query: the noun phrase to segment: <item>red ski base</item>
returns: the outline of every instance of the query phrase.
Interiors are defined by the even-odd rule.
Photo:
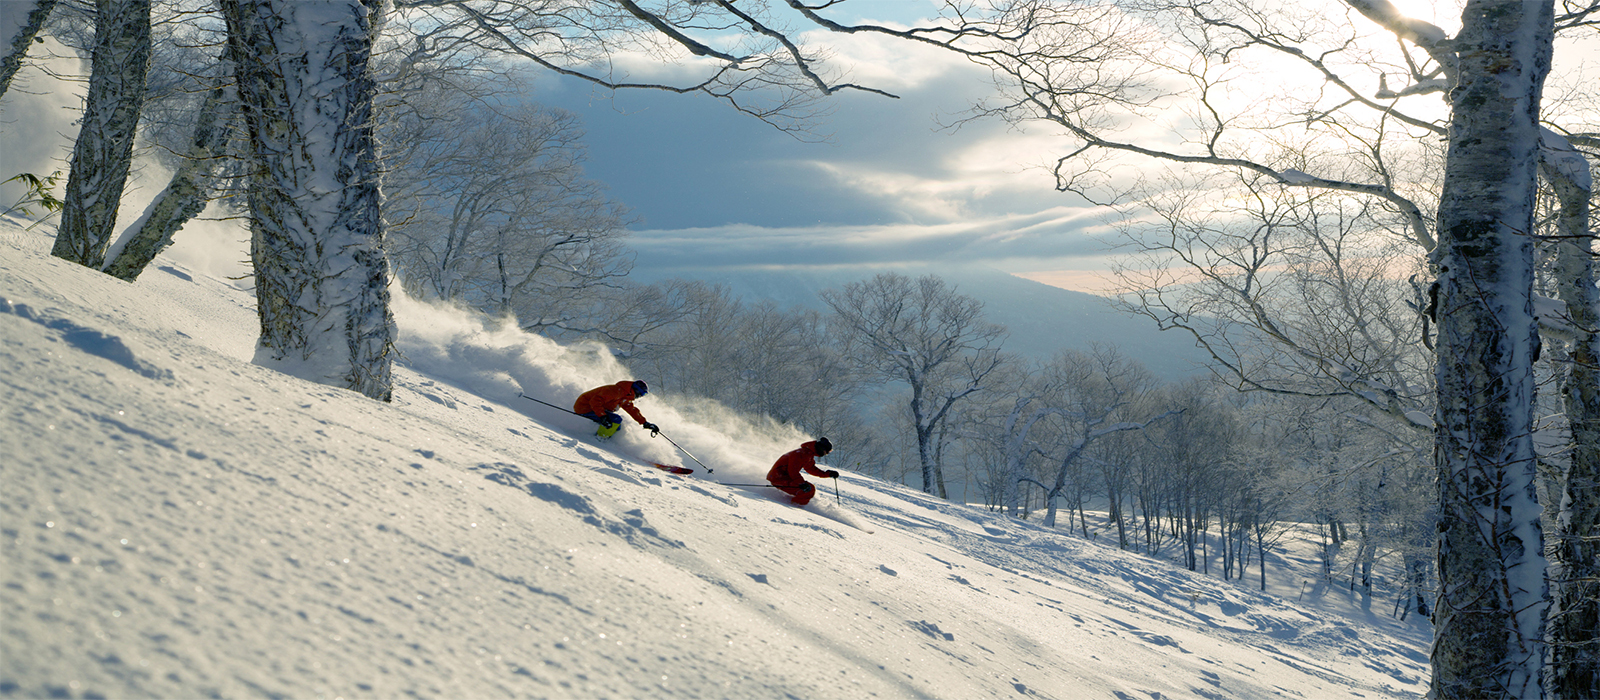
[[[685,467],[661,464],[657,463],[652,463],[651,466],[653,466],[664,471],[675,474],[692,474],[694,470]]]

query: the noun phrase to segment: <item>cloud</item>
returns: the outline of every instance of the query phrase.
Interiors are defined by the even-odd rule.
[[[1010,131],[987,130],[947,139],[931,138],[920,142],[926,146],[938,144],[946,148],[929,148],[916,160],[873,157],[849,157],[826,161],[813,161],[808,164],[841,189],[874,200],[878,207],[902,221],[930,223],[953,223],[1019,212],[1038,212],[1083,201],[1054,189],[1054,178],[1049,169],[1048,156],[1061,142],[1055,135]]]
[[[827,58],[826,66],[848,79],[843,81],[862,85],[896,94],[915,91],[946,82],[954,74],[987,82],[988,71],[950,51],[897,38],[875,34],[844,34],[817,29],[801,33],[801,38],[807,46],[824,53]],[[888,21],[877,23],[896,29],[909,28],[909,23]],[[875,23],[874,19],[863,23]]]
[[[950,57],[920,63],[918,69],[900,71],[892,58],[885,72],[899,74],[900,100],[862,93],[840,93],[829,100],[835,107],[827,122],[816,127],[829,138],[821,143],[798,140],[710,98],[636,91],[601,94],[567,79],[542,81],[534,99],[579,113],[585,121],[590,155],[589,176],[609,185],[613,197],[631,207],[641,220],[636,229],[652,231],[748,225],[770,229],[828,226],[860,227],[977,222],[1082,203],[1054,190],[1046,156],[1059,148],[1057,136],[1016,130],[998,120],[970,123],[955,131],[941,126],[955,121],[988,92],[987,75]]]
[[[1015,261],[1027,259],[1039,262],[1056,259],[1093,257],[1104,254],[1103,229],[1097,210],[1060,207],[1039,212],[941,224],[839,225],[776,227],[742,224],[713,227],[637,231],[628,241],[644,265],[655,271],[682,269],[863,265],[872,266],[942,263],[968,263],[1013,266]]]
[[[943,129],[991,89],[968,65],[946,59],[900,73],[900,100],[853,92],[833,97],[838,106],[826,126],[832,138],[820,143],[799,141],[707,98],[627,91],[595,101],[593,91],[559,80],[534,98],[581,113],[586,121],[591,156],[588,171],[641,218],[628,242],[638,253],[638,269],[658,275],[719,268],[913,265],[970,261],[1009,270],[1100,269],[1105,250],[1101,212],[1072,195],[1057,192],[1048,168],[1052,154],[1061,150],[1060,137],[1047,130],[1027,131],[996,120],[968,123],[957,130]],[[896,56],[886,54],[887,73],[895,73]]]

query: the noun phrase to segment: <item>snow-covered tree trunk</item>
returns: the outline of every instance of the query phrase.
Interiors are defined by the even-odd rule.
[[[1028,436],[1034,426],[1051,411],[1046,406],[1038,406],[1028,411],[1029,406],[1039,400],[1034,396],[1028,395],[1017,398],[1005,421],[1003,456],[1004,460],[1000,501],[1005,513],[1012,517],[1020,517],[1022,512],[1023,481],[1026,477],[1026,461],[1033,448]]]
[[[1556,283],[1573,336],[1569,344],[1569,365],[1561,389],[1571,439],[1561,483],[1552,547],[1551,578],[1555,588],[1547,633],[1551,648],[1551,667],[1547,686],[1553,698],[1600,698],[1600,543],[1591,539],[1600,532],[1600,290],[1596,286],[1594,238],[1589,226],[1594,181],[1587,160],[1556,134],[1546,131],[1541,171],[1555,191],[1559,202]]]
[[[130,282],[134,281],[155,256],[171,244],[175,233],[186,223],[205,208],[229,137],[229,126],[235,110],[227,89],[219,86],[210,91],[196,118],[195,129],[189,151],[165,189],[148,206],[141,218],[132,225],[133,232],[105,269],[107,273]]]
[[[1538,116],[1542,84],[1552,57],[1553,12],[1550,0],[1469,0],[1456,44],[1461,72],[1453,91],[1449,147],[1439,215],[1438,277],[1437,410],[1435,453],[1441,518],[1438,548],[1440,589],[1436,610],[1432,689],[1434,698],[1542,698],[1542,673],[1545,660],[1544,623],[1548,594],[1532,438],[1535,379],[1532,368],[1539,346],[1532,297],[1534,263],[1532,231],[1539,144]]]
[[[1259,590],[1265,592],[1267,588],[1266,570],[1267,564],[1267,557],[1266,530],[1257,526],[1254,530],[1256,550],[1258,556],[1259,570]]]
[[[368,68],[379,0],[319,2],[224,0],[221,5],[228,24],[230,53],[235,64],[241,111],[248,128],[254,167],[249,196],[252,230],[251,247],[261,331],[255,362],[313,381],[348,388],[386,402],[390,397],[395,326],[389,304],[390,271],[385,253],[373,116],[374,83]]]
[[[1404,601],[1399,619],[1403,621],[1411,609],[1425,617],[1430,617],[1431,613],[1426,596],[1428,573],[1426,558],[1420,555],[1405,554],[1403,563],[1405,569],[1402,594]]]
[[[0,98],[4,97],[15,75],[20,69],[30,48],[41,30],[58,0],[36,0],[26,15],[22,15],[19,9],[11,9],[6,12],[17,12],[17,26],[11,26],[9,22],[4,28],[9,32],[2,35],[11,38],[4,57],[0,57]]]
[[[108,246],[114,236],[117,211],[129,172],[136,131],[145,95],[148,70],[151,55],[150,0],[96,0],[96,37],[91,59],[91,74],[82,123],[75,143],[53,255],[96,269],[102,268]]]
[[[918,450],[918,457],[924,492],[947,498],[942,486],[941,466],[937,458],[935,446],[935,435],[944,414],[942,410],[930,416],[930,403],[925,396],[926,384],[914,381],[911,385],[912,397],[909,403]]]

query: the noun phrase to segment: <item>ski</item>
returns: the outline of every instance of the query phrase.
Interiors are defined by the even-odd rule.
[[[675,474],[692,474],[694,470],[685,467],[670,465],[655,463],[650,463],[650,466]]]

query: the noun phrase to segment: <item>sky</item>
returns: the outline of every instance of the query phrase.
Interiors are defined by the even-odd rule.
[[[641,272],[652,279],[688,272],[712,277],[723,268],[885,267],[954,264],[986,266],[1078,291],[1106,292],[1114,238],[1107,211],[1055,190],[1050,165],[1075,145],[1044,124],[1009,125],[992,117],[951,128],[994,91],[988,71],[948,53],[898,40],[815,31],[800,32],[801,39],[831,55],[825,66],[845,80],[894,93],[899,99],[847,90],[824,101],[826,114],[803,139],[781,132],[704,95],[679,95],[647,90],[606,92],[576,80],[534,70],[521,86],[528,99],[576,112],[585,122],[589,155],[586,171],[637,216],[629,243]],[[9,139],[0,157],[0,173],[63,171],[73,126],[74,87],[27,76],[18,79],[37,94],[9,94],[0,112],[8,131],[27,127],[27,137]],[[836,20],[913,24],[935,11],[938,4],[927,0],[852,0],[829,12]],[[690,69],[623,54],[615,65],[633,79],[683,80]],[[124,222],[159,188],[162,173],[149,168],[137,173]],[[1403,11],[1451,26],[1430,2],[1401,3]],[[222,261],[235,257],[239,235],[220,234],[231,250],[217,253]],[[179,238],[208,236],[197,223]],[[9,18],[26,3],[4,3]],[[17,189],[0,188],[8,205]]]
[[[1104,293],[1115,284],[1108,276],[1116,240],[1110,212],[1075,195],[1056,191],[1051,166],[1079,144],[1042,123],[1009,124],[994,117],[966,122],[973,106],[996,94],[988,71],[952,54],[898,40],[816,30],[799,36],[831,54],[827,65],[849,81],[895,93],[899,99],[847,90],[827,99],[828,116],[816,122],[816,138],[798,139],[702,95],[678,95],[646,90],[605,92],[573,79],[535,73],[530,99],[582,114],[588,131],[589,172],[638,215],[630,245],[639,252],[639,266],[654,275],[744,267],[982,265],[1077,291]],[[831,19],[903,25],[925,24],[938,3],[919,0],[847,2],[829,10]],[[1455,26],[1432,2],[1397,2],[1411,16]],[[620,64],[641,79],[682,75],[642,60]],[[1170,135],[1134,132],[1125,138],[1154,145]],[[1244,100],[1260,97],[1235,89]]]
[[[53,233],[6,217],[0,228],[0,492],[0,693],[10,697],[373,697],[994,698],[1084,700],[1421,697],[1427,683],[1427,623],[1390,617],[1392,561],[1379,560],[1380,594],[1370,601],[1316,575],[1316,537],[1298,530],[1272,549],[1266,594],[1250,579],[1226,581],[1075,536],[844,471],[808,508],[795,508],[757,485],[775,457],[809,437],[752,423],[670,395],[650,394],[639,408],[688,453],[631,428],[600,442],[587,422],[520,398],[518,392],[560,401],[617,376],[610,356],[497,327],[477,317],[401,299],[396,308],[402,354],[392,404],[297,379],[253,364],[254,301],[245,286],[164,254],[135,285],[48,256]],[[687,464],[695,473],[673,477],[646,462]]]
[[[1054,135],[1024,133],[994,119],[948,128],[993,89],[986,71],[942,52],[892,40],[809,32],[803,37],[833,54],[827,65],[849,80],[899,95],[898,99],[848,90],[824,101],[824,116],[798,139],[703,95],[675,95],[652,91],[603,92],[578,81],[535,71],[524,85],[528,98],[582,115],[587,135],[589,177],[607,184],[612,198],[629,206],[636,218],[628,244],[638,253],[637,266],[652,278],[694,272],[715,276],[717,268],[851,266],[867,269],[954,263],[983,265],[1045,281],[1080,280],[1069,288],[1101,292],[1106,252],[1103,214],[1072,196],[1055,192],[1047,166],[1060,144]],[[63,171],[75,128],[76,86],[43,79],[30,66],[0,109],[9,138],[0,156],[0,173]],[[910,23],[935,3],[918,0],[854,1],[843,6],[859,13],[836,18]],[[158,167],[136,171],[121,221],[132,220],[164,181]],[[684,69],[623,60],[620,66],[636,77],[672,77]],[[180,234],[180,244],[193,245],[204,223]],[[9,206],[18,192],[14,186],[0,189]],[[4,3],[9,20],[18,4]]]
[[[828,114],[814,123],[814,133],[796,138],[707,97],[643,91],[602,92],[573,79],[535,75],[531,99],[582,114],[587,131],[588,171],[639,217],[629,243],[639,254],[639,265],[653,271],[751,266],[891,266],[976,263],[1015,273],[1105,269],[1107,246],[1105,213],[1072,195],[1056,192],[1048,167],[1063,141],[1043,130],[1022,131],[994,118],[955,125],[993,90],[987,71],[945,53],[881,39],[845,39],[812,31],[807,37],[834,47],[833,64],[852,81],[895,93],[898,99],[848,90],[827,99]]]
[[[899,99],[846,90],[829,99],[830,114],[815,125],[821,140],[796,139],[703,95],[676,95],[652,91],[602,92],[573,79],[537,74],[529,98],[582,114],[587,127],[590,158],[587,170],[639,216],[630,244],[639,254],[639,267],[658,277],[678,270],[707,272],[721,268],[872,267],[960,263],[986,266],[1077,291],[1104,293],[1116,284],[1108,276],[1117,240],[1109,211],[1057,190],[1050,166],[1078,144],[1044,123],[1012,125],[990,117],[950,129],[995,90],[987,71],[950,54],[894,40],[809,31],[800,36],[832,53],[829,65],[852,81],[895,93]],[[836,19],[917,24],[935,2],[891,1],[841,4]],[[1460,21],[1449,4],[1405,0],[1395,3],[1402,12],[1455,31]],[[658,66],[622,62],[644,79],[673,75]],[[1128,140],[1157,146],[1172,135],[1145,131],[1126,134]],[[1271,99],[1256,89],[1234,84],[1229,97],[1245,101]],[[1151,172],[1161,166],[1143,162],[1139,168]],[[1350,11],[1335,2],[1329,14]],[[1410,109],[1442,109],[1431,102]]]

